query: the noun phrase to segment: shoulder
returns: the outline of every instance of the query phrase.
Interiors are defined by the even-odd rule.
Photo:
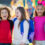
[[[29,26],[29,24],[27,20],[24,21],[24,26],[27,26],[25,27]]]
[[[27,21],[32,22],[35,21],[31,19]]]
[[[14,18],[13,21],[14,22],[18,19],[16,18]]]
[[[8,21],[13,23],[13,21],[12,20],[8,20]]]
[[[13,21],[12,20],[8,20],[10,24],[13,24]]]
[[[24,24],[29,24],[27,20],[26,21],[25,19]]]
[[[25,31],[29,30],[29,24],[27,20],[25,20],[23,24],[24,28]]]

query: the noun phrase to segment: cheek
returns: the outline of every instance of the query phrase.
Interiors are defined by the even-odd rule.
[[[8,17],[8,13],[6,16]]]
[[[36,10],[37,14],[39,13],[38,9],[37,12]]]
[[[8,17],[8,13],[6,13],[5,16]]]
[[[21,18],[21,14],[19,14],[20,19]]]
[[[1,14],[1,17],[3,17],[3,14]]]
[[[44,9],[39,12],[43,13],[44,11]]]

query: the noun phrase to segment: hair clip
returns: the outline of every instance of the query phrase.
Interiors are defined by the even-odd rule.
[[[42,1],[43,6],[45,6],[45,1]]]
[[[42,4],[42,2],[40,1],[36,2],[39,4]]]

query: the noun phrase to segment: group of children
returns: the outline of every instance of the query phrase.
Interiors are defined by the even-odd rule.
[[[42,4],[38,4],[36,7],[35,12],[35,16],[32,21],[32,19],[26,19],[26,15],[25,11],[23,7],[17,7],[16,11],[15,12],[16,16],[17,17],[12,20],[10,20],[10,16],[11,18],[10,14],[10,10],[8,8],[4,7],[5,8],[0,8],[0,45],[12,45],[10,44],[17,45],[28,45],[29,43],[33,43],[35,45],[45,45],[45,13],[44,6]],[[13,36],[13,41],[12,38],[12,33],[14,37]]]

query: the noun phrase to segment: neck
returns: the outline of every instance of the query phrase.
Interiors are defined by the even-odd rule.
[[[18,18],[19,22],[20,21],[22,20]]]
[[[39,16],[39,15],[37,16],[42,17],[44,15]]]
[[[8,19],[2,19],[4,21]]]

